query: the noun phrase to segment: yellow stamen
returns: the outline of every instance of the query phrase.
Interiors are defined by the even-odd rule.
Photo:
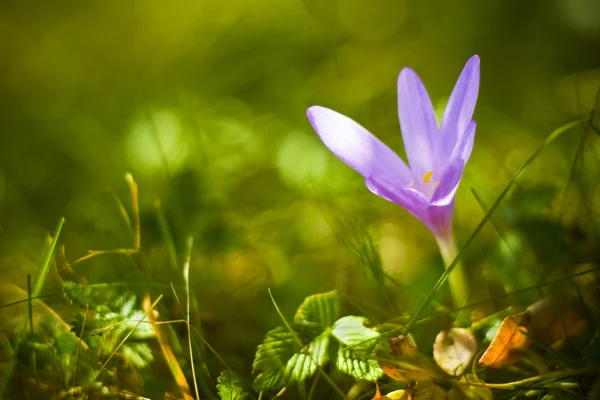
[[[424,183],[428,183],[432,177],[433,171],[429,170],[424,174],[423,179]]]

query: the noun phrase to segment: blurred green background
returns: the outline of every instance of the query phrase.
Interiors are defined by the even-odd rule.
[[[421,76],[437,109],[442,110],[464,63],[473,53],[481,56],[481,88],[475,118],[478,123],[477,140],[458,195],[455,219],[458,242],[462,243],[485,214],[469,189],[474,188],[488,207],[512,175],[553,129],[591,110],[600,78],[600,3],[594,0],[510,1],[289,0],[63,1],[43,2],[4,0],[0,6],[0,270],[3,280],[25,286],[27,273],[37,273],[47,236],[63,215],[67,221],[61,238],[68,260],[78,259],[89,250],[131,247],[132,240],[115,202],[115,193],[131,211],[124,173],[131,172],[139,185],[143,249],[153,271],[149,280],[182,284],[181,267],[172,262],[156,215],[163,212],[181,260],[186,236],[195,237],[191,276],[196,307],[207,328],[208,339],[236,367],[248,369],[251,356],[265,332],[279,322],[265,288],[270,287],[288,316],[307,294],[337,288],[360,299],[373,288],[364,282],[371,278],[354,250],[371,237],[385,271],[406,286],[427,291],[443,270],[430,232],[404,210],[369,193],[359,176],[330,154],[313,132],[304,114],[308,105],[328,106],[358,121],[404,156],[396,108],[396,77],[402,67],[409,66]],[[545,152],[520,182],[522,188],[540,187],[563,193],[582,131],[572,131]],[[90,282],[139,282],[139,274],[130,259],[116,255],[96,258],[76,265],[74,270]],[[540,190],[532,207],[548,216],[575,221],[578,195],[553,197]],[[467,255],[472,271],[485,265],[498,233],[489,226]],[[589,221],[595,221],[597,200],[593,190],[588,200]],[[499,226],[511,228],[510,212],[497,215]],[[400,303],[411,299],[411,292],[396,291]],[[594,171],[595,164],[586,167],[585,158],[578,171]],[[595,173],[590,173],[585,187],[595,186]],[[598,146],[589,140],[586,145],[596,155]]]

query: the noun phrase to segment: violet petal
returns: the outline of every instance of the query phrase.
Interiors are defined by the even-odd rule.
[[[427,204],[427,199],[420,191],[400,185],[397,181],[391,180],[383,176],[378,176],[371,179],[366,180],[367,187],[375,194],[387,200],[395,203],[403,207],[413,215],[426,224],[427,218],[426,212]]]
[[[394,180],[402,184],[408,184],[413,177],[406,163],[386,145],[353,120],[341,114],[327,108],[318,106],[312,106],[307,111],[307,115],[313,128],[328,149],[349,166],[366,178],[382,176],[389,180]]]
[[[398,79],[398,112],[406,154],[415,180],[419,185],[427,171],[434,170],[439,159],[436,148],[440,143],[440,138],[432,104],[428,94],[422,82],[415,72],[407,67],[400,72]]]
[[[468,60],[457,81],[447,104],[442,120],[440,128],[443,144],[443,148],[449,152],[454,148],[454,146],[461,136],[465,133],[472,118],[476,103],[478,94],[480,73],[480,62],[479,58],[476,54]]]
[[[429,205],[426,210],[427,216],[426,226],[432,231],[434,235],[444,237],[451,233],[452,220],[454,211],[454,197],[452,197],[450,203],[442,205]]]
[[[471,121],[468,127],[466,132],[459,140],[456,144],[454,148],[452,153],[451,160],[452,160],[458,157],[465,163],[467,162],[470,157],[473,147],[475,135],[476,127],[476,121]]]
[[[461,158],[457,158],[450,163],[450,164],[443,173],[438,186],[435,190],[430,201],[430,205],[439,206],[443,206],[449,204],[453,201],[464,170],[465,163]]]

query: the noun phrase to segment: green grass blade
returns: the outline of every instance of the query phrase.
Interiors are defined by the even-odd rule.
[[[65,219],[61,218],[57,226],[51,241],[50,245],[48,246],[40,272],[35,282],[33,290],[31,294],[32,298],[36,297],[40,294],[50,269],[52,262],[56,249],[60,234],[65,221]]]
[[[167,220],[166,213],[159,200],[156,203],[157,218],[161,235],[164,242],[167,248],[169,256],[172,266],[176,269],[179,265],[179,258],[178,254],[171,229]]]

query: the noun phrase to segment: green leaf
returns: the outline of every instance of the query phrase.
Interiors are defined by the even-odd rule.
[[[75,333],[78,337],[81,334],[83,338],[95,330],[99,328],[97,322],[92,318],[88,318],[85,313],[81,312],[77,312],[73,317],[71,324],[71,332]],[[85,327],[83,326],[85,321]],[[83,328],[83,335],[82,333]]]
[[[246,387],[243,380],[236,374],[230,371],[223,371],[221,375],[218,377],[217,386],[218,393],[222,400],[248,400],[252,398],[252,396]]]
[[[348,346],[355,345],[369,339],[379,338],[380,334],[374,330],[367,328],[364,324],[369,322],[365,317],[357,316],[347,316],[337,320],[333,326],[332,333],[341,343]],[[373,340],[368,343],[377,343],[377,340]]]
[[[133,342],[128,342],[123,345],[120,350],[124,358],[126,358],[135,368],[141,369],[147,367],[154,359],[153,355],[152,350],[149,345],[145,342],[139,342],[131,341]]]
[[[331,327],[339,314],[339,298],[336,290],[333,291],[312,295],[306,298],[302,304],[299,307],[294,317],[294,322],[299,322],[306,321],[318,323],[324,328]]]
[[[379,343],[379,333],[364,326],[368,322],[367,318],[355,316],[347,316],[336,321],[331,332],[340,343],[340,348],[337,355],[336,364],[339,370],[357,379],[361,379],[371,381],[375,381],[383,375],[383,372],[375,359],[371,358],[375,356],[374,352]],[[350,348],[345,348],[345,346],[353,346]]]
[[[294,334],[285,327],[279,327],[268,332],[262,344],[258,347],[253,365],[253,373],[257,375],[254,382],[254,387],[258,390],[278,389],[306,379],[314,375],[318,367],[324,365],[327,361],[327,352],[330,340],[328,331],[315,322],[297,322],[291,324]],[[293,335],[299,339],[302,344],[301,349]]]
[[[370,381],[377,381],[383,374],[383,372],[379,366],[377,360],[364,358],[368,355],[372,356],[374,351],[375,345],[371,348],[367,348],[363,349],[359,347],[348,348],[344,349],[342,348],[338,351],[336,363],[339,370],[355,378]]]
[[[58,354],[62,354],[69,355],[75,354],[78,343],[73,334],[69,332],[64,332],[55,337],[55,347]]]
[[[138,321],[144,319],[145,313],[140,310],[136,310],[130,313],[127,317],[128,320],[122,324],[122,331],[129,333],[133,329],[134,331],[130,337],[131,340],[145,340],[155,337],[154,332],[151,324],[147,323],[142,323],[138,324]]]

